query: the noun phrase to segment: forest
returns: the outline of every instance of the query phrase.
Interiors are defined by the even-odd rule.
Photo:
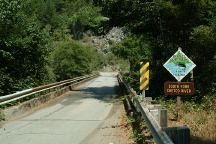
[[[190,113],[194,110],[202,110],[206,111],[210,114],[216,110],[216,4],[216,0],[0,0],[0,95],[4,95],[25,89],[53,82],[67,79],[91,73],[100,70],[106,66],[110,65],[128,65],[128,69],[124,70],[124,66],[117,69],[137,92],[139,92],[139,77],[140,59],[150,62],[150,88],[147,94],[157,99],[169,107],[173,108],[174,102],[174,98],[164,96],[163,87],[165,81],[176,81],[174,77],[162,66],[179,48],[197,65],[193,72],[193,77],[189,74],[182,80],[185,82],[193,81],[196,89],[194,96],[182,97],[185,105],[184,110]],[[106,54],[102,53],[93,45],[88,42],[92,41],[91,36],[100,37],[106,35],[114,26],[122,29],[125,37],[120,41],[109,41],[111,47]],[[202,120],[208,123],[212,123],[211,118],[214,122],[216,117],[211,115],[208,119]],[[205,128],[202,121],[195,127],[201,131]],[[213,139],[215,139],[215,134],[209,135]],[[212,124],[212,128],[216,128],[216,124]]]
[[[163,64],[181,47],[183,51],[197,66],[194,70],[194,80],[196,84],[198,95],[202,95],[215,92],[216,76],[215,65],[216,67],[216,50],[214,46],[216,45],[216,3],[212,0],[190,0],[178,1],[160,0],[150,1],[136,0],[132,1],[124,0],[112,0],[104,1],[96,0],[92,1],[88,0],[22,0],[1,0],[0,5],[0,46],[1,44],[0,55],[1,62],[0,69],[0,93],[4,94],[31,86],[33,86],[53,81],[66,79],[72,77],[92,72],[93,70],[100,69],[104,63],[103,55],[98,53],[96,49],[85,44],[82,40],[85,34],[89,32],[93,35],[104,35],[113,27],[122,27],[126,35],[121,42],[112,42],[112,47],[110,51],[120,59],[124,59],[129,61],[130,69],[125,75],[130,83],[138,90],[139,68],[139,60],[144,59],[151,63],[151,88],[154,89],[152,95],[158,94],[162,94],[163,82],[169,80],[176,80],[163,68]],[[183,81],[190,81],[190,75]]]
[[[100,12],[99,8],[94,6],[90,1],[82,0],[0,0],[0,81],[0,94],[2,95],[48,83],[66,79],[90,73],[94,70],[99,69],[102,65],[103,62],[100,57],[95,48],[89,46],[79,41],[83,37],[84,31],[88,30],[97,31],[104,19]]]
[[[215,133],[216,127],[215,123],[216,119],[215,111],[216,109],[216,90],[216,39],[216,0],[132,0],[110,0],[106,1],[96,0],[93,2],[98,6],[102,7],[102,14],[110,19],[108,22],[107,27],[117,26],[124,27],[127,34],[123,40],[119,43],[114,42],[112,52],[118,57],[129,61],[130,68],[128,72],[121,71],[124,77],[139,94],[139,78],[140,60],[145,60],[146,62],[150,62],[150,88],[146,93],[147,96],[151,96],[155,98],[169,109],[169,115],[176,115],[176,97],[168,96],[164,96],[164,82],[169,81],[177,81],[162,65],[180,48],[196,65],[195,69],[182,80],[184,82],[194,82],[195,88],[195,94],[192,96],[182,96],[181,111],[181,122],[189,126],[192,134],[191,143],[197,144],[208,143],[216,143],[216,137]]]

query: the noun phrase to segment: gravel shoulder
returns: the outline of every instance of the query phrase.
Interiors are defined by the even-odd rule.
[[[85,144],[135,144],[134,140],[133,142],[132,133],[133,133],[130,124],[128,124],[127,119],[126,113],[124,109],[124,106],[122,102],[119,102],[115,103],[109,115],[99,127],[90,135],[83,141],[80,143]]]

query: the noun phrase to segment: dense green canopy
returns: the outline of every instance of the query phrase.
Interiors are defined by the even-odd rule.
[[[96,32],[101,32],[97,29],[101,28],[100,24],[105,21],[100,12],[100,8],[94,6],[90,1],[84,0],[0,0],[0,79],[0,95],[11,93],[15,91],[24,89],[52,81],[65,79],[83,74],[88,73],[97,68],[96,63],[92,60],[97,53],[95,50],[88,49],[84,44],[74,44],[75,42],[71,39],[81,39],[85,30],[92,30]],[[73,53],[68,60],[75,60],[68,65],[67,77],[62,74],[59,74],[58,68],[52,62],[52,52],[56,55],[54,60],[56,64],[63,62],[61,61],[56,61],[58,56],[62,57],[61,51],[67,54],[70,51],[59,50],[63,46],[71,47],[70,53]],[[87,71],[83,71],[83,63],[86,63],[86,59],[91,62],[91,66],[85,67]],[[73,67],[70,67],[73,63]],[[78,63],[76,59],[78,59]]]
[[[194,79],[197,90],[197,93],[215,92],[215,87],[216,79],[214,78],[216,75],[214,68],[216,52],[216,2],[212,0],[153,0],[149,1],[145,0],[135,0],[131,1],[127,0],[109,0],[105,1],[99,0],[94,0],[95,4],[101,6],[103,11],[102,11],[104,15],[110,18],[109,26],[124,26],[130,34],[125,39],[122,43],[118,44],[113,48],[113,52],[117,55],[130,61],[131,69],[128,77],[132,84],[138,91],[139,81],[139,59],[143,58],[151,62],[151,71],[152,69],[150,86],[152,94],[163,94],[163,83],[170,80],[175,82],[175,79],[163,68],[163,64],[181,47],[184,53],[190,57],[194,61],[197,66],[194,71]],[[190,81],[190,74],[182,81]],[[207,76],[211,74],[211,77]]]
[[[101,60],[93,60],[97,52],[91,48],[87,47],[79,42],[83,37],[87,30],[96,35],[105,34],[112,26],[123,27],[127,35],[122,42],[115,42],[112,51],[116,56],[129,61],[130,65],[130,72],[126,74],[127,78],[138,91],[139,84],[139,60],[144,59],[150,61],[151,75],[150,90],[151,94],[156,95],[163,93],[163,83],[168,80],[175,81],[175,79],[163,68],[163,64],[181,47],[184,53],[190,57],[197,66],[194,71],[194,79],[197,90],[197,94],[211,93],[215,92],[216,74],[215,70],[216,56],[216,2],[212,0],[117,0],[49,0],[0,0],[0,94],[4,94],[25,88],[34,86],[48,82],[69,78],[78,75],[90,72],[101,65]],[[190,73],[183,81],[190,81]],[[65,72],[60,73],[59,68],[64,68]],[[86,61],[93,62],[85,66]],[[87,67],[86,72],[82,68]],[[60,53],[67,53],[65,56]],[[75,61],[79,60],[80,64]]]

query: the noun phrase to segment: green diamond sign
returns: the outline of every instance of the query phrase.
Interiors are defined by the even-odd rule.
[[[178,80],[176,81],[181,81],[196,65],[179,49],[163,66]]]

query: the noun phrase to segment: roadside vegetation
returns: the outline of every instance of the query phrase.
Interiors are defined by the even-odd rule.
[[[137,0],[46,0],[0,0],[0,96],[4,95],[32,87],[44,84],[87,74],[100,69],[106,66],[111,66],[111,70],[119,70],[134,89],[139,93],[139,62],[141,59],[150,62],[150,90],[145,93],[155,98],[164,97],[159,101],[170,109],[171,114],[174,113],[175,97],[165,97],[163,91],[163,85],[165,81],[177,81],[163,68],[163,64],[181,47],[183,52],[197,65],[193,72],[193,80],[190,73],[183,81],[187,82],[192,81],[195,83],[196,93],[192,96],[183,97],[182,112],[184,114],[181,121],[189,125],[192,130],[194,136],[202,137],[214,142],[216,141],[215,130],[216,117],[214,113],[216,109],[216,47],[216,0],[153,0],[149,1]],[[106,53],[99,52],[95,45],[91,45],[92,41],[91,36],[103,36],[113,27],[121,27],[124,32],[124,38],[117,41],[108,40],[107,44],[111,45],[111,49],[106,49]]]
[[[5,119],[5,116],[3,112],[2,111],[1,109],[0,112],[0,129],[1,127],[2,126]]]
[[[137,144],[143,144],[154,143],[153,140],[153,138],[149,130],[146,126],[144,121],[140,114],[141,113],[139,113],[134,110],[133,116],[128,115],[128,120],[127,120],[129,125],[131,125],[133,132],[133,138],[136,143]]]
[[[203,102],[198,104],[192,101],[184,101],[181,103],[180,116],[180,120],[177,125],[181,125],[185,124],[186,125],[190,128],[191,132],[191,143],[194,144],[204,144],[202,143],[210,144],[214,144],[216,141],[216,116],[215,112],[216,108],[216,100],[212,98],[213,97],[207,98],[205,97]],[[176,123],[174,123],[173,119],[175,119],[176,111],[175,112],[176,106],[176,101],[174,100],[165,100],[165,98],[158,98],[158,102],[164,106],[168,109],[169,116],[168,121],[169,119],[169,126],[176,126]]]
[[[213,0],[185,0],[181,1],[177,0],[157,0],[149,1],[135,0],[131,1],[123,0],[110,0],[106,1],[98,0],[94,0],[95,4],[102,7],[102,14],[111,19],[107,22],[109,27],[116,26],[125,27],[127,35],[121,42],[114,43],[112,51],[116,56],[128,61],[130,65],[128,73],[124,73],[124,77],[139,94],[139,60],[143,59],[146,61],[150,62],[150,90],[146,92],[147,96],[151,96],[154,98],[163,97],[160,103],[164,103],[169,109],[171,116],[176,113],[175,112],[176,97],[172,97],[164,96],[163,87],[165,81],[176,81],[162,65],[181,47],[183,52],[196,64],[196,68],[193,71],[193,80],[190,74],[182,80],[186,82],[193,81],[195,85],[196,91],[193,96],[182,97],[183,102],[182,107],[182,117],[181,121],[189,126],[192,131],[192,136],[199,141],[193,143],[216,143],[216,138],[215,134],[216,126],[215,128],[216,118],[215,111],[216,105],[215,98],[216,71],[215,73],[216,63],[216,2]]]
[[[64,41],[56,42],[54,48],[55,49],[51,54],[51,60],[50,65],[52,66],[54,74],[57,80],[69,79],[70,78],[82,75],[88,74],[95,70],[99,69],[103,63],[101,55],[98,54],[96,49],[92,47],[85,46],[85,45],[79,42],[72,40],[70,41]]]
[[[0,95],[4,95],[43,84],[82,75],[87,74],[102,67],[103,56],[102,58],[94,48],[84,45],[81,40],[83,37],[85,32],[89,30],[93,33],[99,33],[103,30],[101,24],[107,19],[101,15],[100,8],[95,6],[89,0],[9,0],[0,0],[0,81]]]

